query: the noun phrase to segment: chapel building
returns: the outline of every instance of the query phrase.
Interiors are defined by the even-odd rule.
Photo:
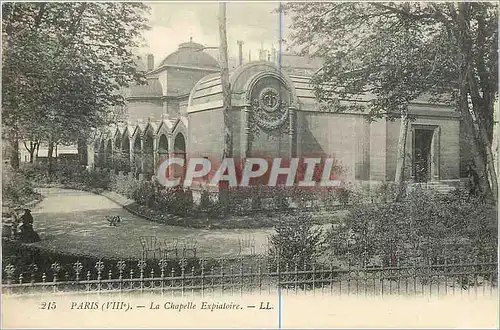
[[[284,54],[278,59],[275,51],[259,56],[259,60],[242,63],[240,42],[240,63],[230,72],[232,153],[235,158],[261,157],[282,158],[316,156],[333,157],[342,169],[341,180],[379,182],[393,181],[396,173],[397,147],[400,128],[399,118],[393,121],[384,118],[370,121],[365,113],[357,111],[339,112],[319,104],[310,85],[311,75],[322,65],[320,60]],[[116,124],[98,132],[88,147],[88,166],[104,168],[145,180],[150,180],[166,157],[206,157],[212,159],[221,159],[224,147],[224,125],[222,91],[218,61],[206,51],[201,44],[190,41],[179,45],[178,49],[156,65],[152,56],[148,54],[144,70],[147,75],[147,84],[133,86],[123,91],[126,101],[125,107],[117,110]],[[439,185],[456,185],[465,174],[466,163],[473,158],[472,136],[456,110],[448,105],[431,103],[425,100],[415,100],[408,109],[415,119],[409,123],[406,150],[406,177],[416,182],[427,182]],[[369,100],[369,95],[355,102],[361,105]],[[182,175],[182,169],[176,169],[174,175]]]

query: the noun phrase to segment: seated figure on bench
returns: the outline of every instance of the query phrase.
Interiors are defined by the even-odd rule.
[[[33,226],[33,216],[31,215],[31,211],[28,209],[24,209],[25,213],[21,216],[20,221],[21,224],[19,228],[19,236],[22,241],[26,243],[30,243],[37,242],[41,240],[38,234],[34,231]]]

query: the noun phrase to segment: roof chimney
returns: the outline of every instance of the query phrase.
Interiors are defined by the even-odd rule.
[[[251,54],[251,50],[249,50],[249,54],[248,57],[250,63],[252,61]]]
[[[272,61],[275,62],[276,62],[277,59],[276,56],[277,53],[275,48],[274,47],[273,45],[271,52],[272,52],[271,58],[272,56]]]
[[[237,42],[239,51],[239,60],[238,64],[240,67],[243,63],[243,50],[242,52],[243,41],[238,40]]]
[[[148,54],[147,57],[147,71],[151,71],[154,70],[154,55],[152,54]]]

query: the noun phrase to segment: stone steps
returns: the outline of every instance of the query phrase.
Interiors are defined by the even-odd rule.
[[[431,189],[437,191],[441,193],[448,193],[462,186],[461,182],[459,181],[446,182],[444,181],[430,181],[432,182],[420,183],[413,183],[412,186],[419,186],[425,189]]]

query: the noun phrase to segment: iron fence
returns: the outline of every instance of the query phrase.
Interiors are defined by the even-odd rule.
[[[18,294],[38,292],[76,292],[147,291],[184,295],[197,292],[202,295],[212,293],[230,294],[257,293],[264,294],[275,292],[279,288],[286,293],[297,293],[305,291],[321,292],[327,294],[384,295],[390,294],[417,295],[453,294],[468,292],[491,294],[497,286],[497,262],[492,260],[469,263],[451,263],[388,267],[379,266],[367,267],[354,267],[313,263],[297,264],[284,264],[258,256],[250,258],[187,261],[187,259],[171,260],[161,259],[154,264],[141,260],[136,263],[121,261],[109,265],[99,260],[91,269],[85,269],[80,261],[63,267],[57,262],[52,264],[49,272],[40,272],[35,264],[30,265],[27,270],[19,271],[11,264],[4,266],[4,277],[3,292],[7,294]]]

